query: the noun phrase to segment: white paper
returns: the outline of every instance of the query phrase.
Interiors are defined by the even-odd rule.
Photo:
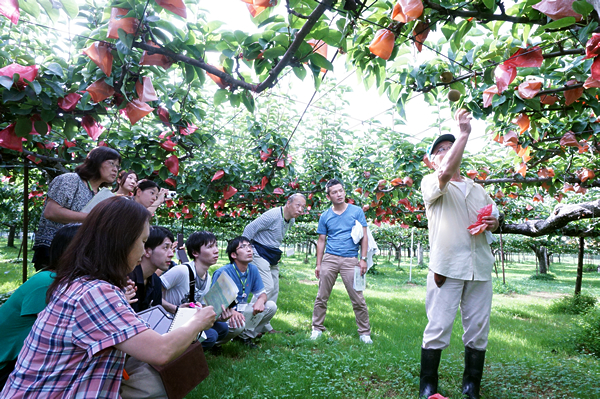
[[[208,305],[213,307],[218,319],[222,312],[222,305],[227,309],[236,298],[238,293],[238,287],[227,273],[222,273],[206,294],[203,299],[206,303]]]
[[[112,197],[116,195],[108,188],[103,188],[96,194],[93,197],[86,205],[81,211],[81,212],[85,213],[89,213],[97,204],[104,200]]]
[[[354,275],[354,282],[353,286],[354,290],[360,292],[360,291],[364,291],[366,287],[366,273],[363,275],[361,275],[361,269],[359,266],[355,266]]]
[[[258,313],[255,315],[253,315],[253,310],[254,310],[252,306],[247,306],[244,312],[245,322],[245,329],[250,330],[254,330],[258,325],[261,321],[264,315],[264,312]]]

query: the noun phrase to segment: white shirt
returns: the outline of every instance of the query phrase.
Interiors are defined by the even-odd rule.
[[[163,299],[172,304],[177,305],[189,302],[189,270],[185,263],[175,266],[164,273],[160,277],[163,288]],[[204,297],[210,288],[211,284],[211,277],[207,270],[206,275],[206,282],[204,285],[203,289],[200,289],[202,282],[197,274],[193,261],[188,263],[191,267],[196,282],[195,289],[195,301],[204,304]]]

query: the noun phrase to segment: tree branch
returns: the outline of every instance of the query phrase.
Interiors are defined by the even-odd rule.
[[[332,6],[334,0],[323,0],[313,11],[302,28],[297,33],[295,38],[290,46],[275,67],[269,72],[269,76],[262,82],[256,85],[239,80],[227,73],[221,71],[215,67],[206,63],[204,60],[191,58],[181,54],[176,53],[156,43],[160,47],[154,47],[142,42],[134,42],[133,47],[139,48],[145,50],[150,54],[158,53],[179,61],[198,67],[212,74],[221,78],[233,88],[240,87],[254,92],[259,93],[273,86],[282,70],[290,64],[294,55],[314,26],[327,9]]]
[[[503,14],[484,13],[476,11],[468,11],[460,9],[449,9],[442,6],[441,5],[430,0],[424,0],[423,2],[426,7],[437,11],[441,14],[445,15],[462,17],[466,19],[473,18],[484,21],[506,21],[514,23],[544,25],[547,23],[542,20],[533,20],[523,17],[514,17]]]
[[[600,216],[600,200],[576,204],[561,204],[557,205],[551,215],[546,220],[529,220],[522,223],[505,225],[502,226],[502,233],[507,234],[518,234],[533,237],[540,237],[554,232],[566,226],[571,222],[583,219],[590,219]],[[582,234],[590,234],[596,230],[571,228],[560,231],[561,235],[579,236]],[[600,235],[600,232],[594,233]]]

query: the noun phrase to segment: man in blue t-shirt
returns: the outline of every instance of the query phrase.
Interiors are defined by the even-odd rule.
[[[277,311],[277,305],[272,301],[267,301],[267,295],[257,267],[251,263],[253,256],[252,246],[246,237],[239,236],[229,242],[226,251],[231,262],[215,271],[212,277],[212,286],[223,272],[228,274],[238,287],[237,304],[232,316],[228,321],[230,329],[224,342],[234,339],[239,339],[243,344],[253,348],[257,346],[252,341],[259,336],[263,336],[256,331],[263,331],[266,324],[268,324]],[[259,324],[255,323],[254,317]],[[252,324],[252,328],[247,327]],[[252,297],[250,302],[250,293]]]
[[[326,210],[320,217],[317,232],[319,236],[317,247],[317,255],[315,274],[319,281],[319,287],[313,310],[311,339],[318,339],[325,330],[323,325],[326,313],[328,300],[339,273],[340,274],[353,306],[360,340],[364,343],[371,344],[368,309],[362,292],[354,289],[354,279],[355,267],[359,267],[362,275],[366,274],[367,268],[366,257],[368,248],[367,225],[364,213],[361,208],[345,202],[346,194],[342,183],[335,179],[330,179],[326,184],[325,190],[328,198],[332,203],[332,207]],[[361,260],[357,259],[359,245],[354,243],[351,233],[357,221],[363,227],[363,237],[360,244],[361,252]]]

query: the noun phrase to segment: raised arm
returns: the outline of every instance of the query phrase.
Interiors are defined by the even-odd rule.
[[[471,122],[472,116],[466,109],[460,109],[455,113],[455,118],[459,125],[460,132],[456,140],[439,165],[437,170],[439,182],[439,187],[443,190],[452,177],[459,174],[460,167],[465,148],[471,131]]]

